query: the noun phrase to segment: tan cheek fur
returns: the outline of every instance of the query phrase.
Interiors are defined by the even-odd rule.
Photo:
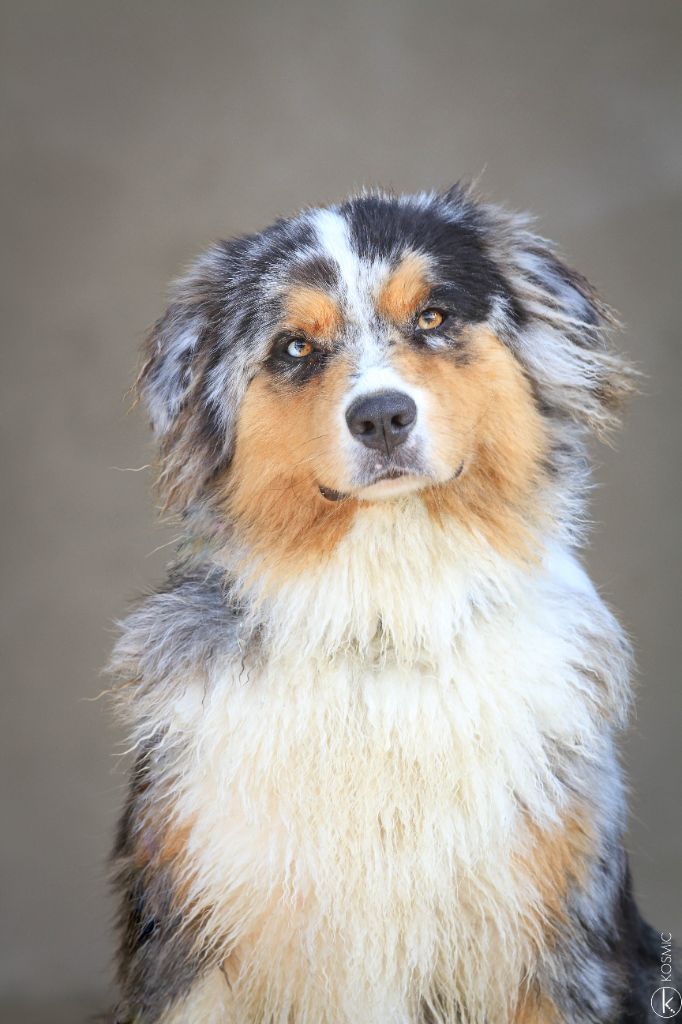
[[[430,398],[427,419],[434,457],[440,469],[454,473],[462,461],[465,468],[458,479],[434,486],[423,493],[431,515],[441,523],[451,517],[483,535],[503,554],[525,556],[529,549],[529,524],[538,523],[541,511],[534,499],[542,476],[542,462],[547,449],[546,430],[524,374],[509,350],[488,329],[472,329],[465,343],[468,347],[467,360],[458,361],[449,353],[423,354],[407,348],[394,355],[393,364],[406,380],[422,388]]]
[[[217,484],[218,500],[224,502],[240,536],[255,557],[268,555],[268,570],[297,571],[310,559],[318,559],[331,551],[350,528],[358,503],[353,499],[331,502],[321,497],[319,484],[339,486],[347,471],[339,453],[338,425],[336,419],[343,395],[348,389],[349,364],[338,358],[322,376],[314,378],[303,388],[287,389],[273,385],[265,374],[255,377],[248,390],[240,411],[234,460],[227,476]]]

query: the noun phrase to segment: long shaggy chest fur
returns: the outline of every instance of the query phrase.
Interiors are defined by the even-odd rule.
[[[250,601],[252,616],[241,624],[242,656],[227,651],[178,681],[162,698],[155,691],[144,722],[154,721],[159,737],[152,757],[164,770],[159,791],[174,794],[163,846],[185,909],[193,943],[209,949],[216,969],[191,998],[214,1005],[218,985],[221,1021],[260,1021],[397,1022],[452,1020],[460,1012],[470,1024],[509,1017],[558,919],[552,920],[575,886],[596,885],[581,864],[598,853],[599,776],[614,773],[610,724],[621,715],[626,654],[619,632],[577,564],[556,549],[541,564],[516,566],[456,530],[438,538],[420,503],[407,501],[391,512],[370,508],[326,569],[298,580],[288,592]],[[177,1020],[212,1019],[184,1006]],[[244,642],[260,631],[260,648]],[[620,800],[610,782],[608,800]]]

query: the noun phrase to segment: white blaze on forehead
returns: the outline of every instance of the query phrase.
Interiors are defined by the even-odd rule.
[[[358,255],[352,250],[347,221],[338,213],[330,209],[315,211],[314,218],[314,224],[319,240],[326,252],[337,264],[341,272],[341,276],[347,287],[350,282],[357,282],[359,267]]]
[[[362,259],[354,250],[351,241],[348,223],[344,217],[333,209],[317,210],[313,215],[313,224],[321,246],[327,256],[338,265],[342,295],[350,317],[360,322],[368,322],[373,317],[372,295],[377,275],[380,270],[380,266]]]
[[[326,256],[335,262],[339,270],[340,288],[339,298],[344,308],[344,316],[352,327],[352,346],[355,354],[357,367],[360,372],[374,366],[384,365],[386,357],[386,346],[378,331],[374,301],[381,283],[389,269],[387,261],[379,259],[372,261],[361,258],[353,248],[348,221],[334,209],[317,210],[312,216],[312,222],[320,245]]]

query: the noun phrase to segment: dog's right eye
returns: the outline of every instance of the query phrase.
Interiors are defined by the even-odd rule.
[[[286,351],[289,356],[295,359],[302,359],[312,354],[313,350],[313,346],[311,342],[301,338],[297,338],[290,341],[286,347]]]

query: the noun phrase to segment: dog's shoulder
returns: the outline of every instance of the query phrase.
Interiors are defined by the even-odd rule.
[[[214,566],[198,566],[189,570],[173,569],[162,588],[144,598],[120,624],[120,634],[109,665],[109,673],[122,680],[141,682],[152,685],[193,674],[206,673],[219,657],[238,651],[238,632],[241,619],[241,609],[234,599],[224,573]]]

